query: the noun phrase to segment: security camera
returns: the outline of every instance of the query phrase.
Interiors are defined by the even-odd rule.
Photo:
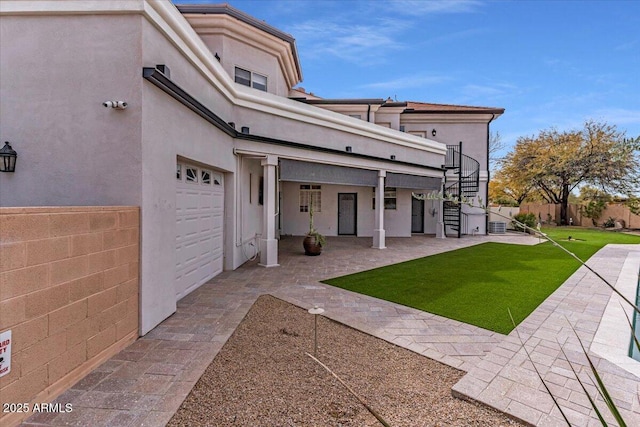
[[[122,110],[126,109],[128,105],[128,103],[123,101],[106,101],[101,104],[106,108],[112,108]]]

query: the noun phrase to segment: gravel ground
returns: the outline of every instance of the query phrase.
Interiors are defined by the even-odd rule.
[[[262,296],[256,302],[240,325],[199,380],[168,425],[177,426],[382,426],[374,416],[330,374],[304,353],[313,353],[313,317],[304,310],[270,296]],[[325,318],[318,317],[318,359],[330,368],[392,426],[495,426],[522,425],[491,409],[452,397],[450,389],[465,373]]]

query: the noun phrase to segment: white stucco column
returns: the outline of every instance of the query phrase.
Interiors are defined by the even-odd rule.
[[[278,161],[278,157],[270,155],[260,162],[263,167],[263,180],[264,184],[263,197],[263,226],[262,237],[260,243],[260,265],[266,267],[274,267],[279,266],[278,261],[278,241],[276,238],[276,217],[275,219],[277,198],[276,168]]]
[[[439,198],[438,211],[438,222],[436,226],[436,238],[445,239],[446,237],[444,219],[444,199],[443,201],[444,193],[444,183],[443,185],[442,197]]]
[[[375,226],[373,234],[373,248],[382,249],[386,249],[385,242],[384,215],[385,212],[384,207],[384,195],[386,171],[380,170],[378,173],[378,184],[376,188],[375,211]]]

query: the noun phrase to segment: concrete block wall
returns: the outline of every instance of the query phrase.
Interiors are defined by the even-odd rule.
[[[12,330],[11,372],[0,378],[0,403],[49,402],[96,366],[138,338],[139,250],[139,207],[35,207],[31,208],[0,208],[0,332]],[[12,425],[29,414],[0,412],[0,425]]]
[[[635,229],[640,229],[640,215],[633,214],[627,206],[617,203],[610,203],[605,207],[600,218],[596,221],[599,227],[610,217],[623,222],[626,228]],[[560,205],[548,204],[521,204],[520,211],[526,213],[530,212],[540,216],[545,222],[550,217],[552,221],[557,223],[560,216]],[[568,208],[570,218],[573,218],[573,224],[579,226],[592,227],[594,222],[589,218],[583,217],[580,212],[580,206],[576,204],[569,204]]]

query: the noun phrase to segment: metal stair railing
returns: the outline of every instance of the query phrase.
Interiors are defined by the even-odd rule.
[[[445,198],[451,197],[458,200],[462,197],[473,197],[479,192],[479,162],[471,157],[466,155],[462,154],[462,141],[457,145],[447,145],[447,151],[445,157],[445,169],[453,170],[457,176],[457,180],[449,185],[446,184],[446,175],[445,180],[444,194]],[[460,238],[462,234],[467,234],[468,219],[466,214],[462,213],[462,204],[458,202],[450,201],[445,200],[443,204],[444,223],[457,233],[457,237]]]

